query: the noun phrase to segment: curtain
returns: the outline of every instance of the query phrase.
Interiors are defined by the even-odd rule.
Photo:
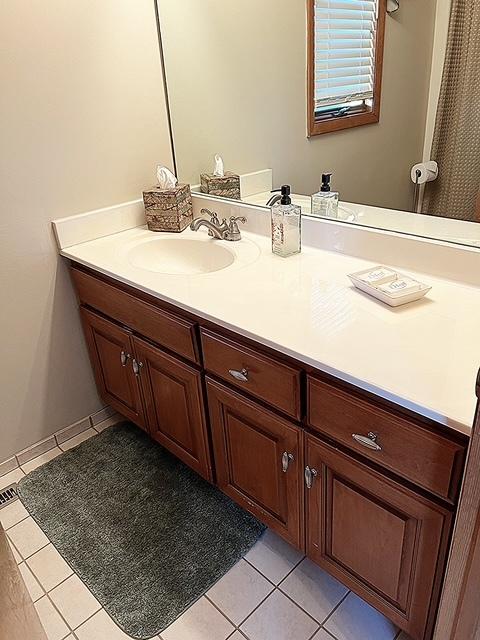
[[[480,222],[480,0],[452,0],[452,5],[444,70],[436,119],[431,158],[439,163],[439,178],[435,181],[427,184],[422,210],[426,213],[460,219]]]

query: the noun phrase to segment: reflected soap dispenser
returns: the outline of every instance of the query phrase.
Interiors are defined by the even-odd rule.
[[[271,223],[272,245],[272,252],[284,258],[301,252],[301,207],[297,205],[292,204],[290,195],[291,191],[290,186],[284,185],[281,189],[281,200],[271,207]]]
[[[330,180],[331,182],[332,173],[324,173],[322,176],[322,184],[319,192],[312,195],[311,200],[311,214],[314,216],[336,218],[338,217],[339,192],[331,191]]]

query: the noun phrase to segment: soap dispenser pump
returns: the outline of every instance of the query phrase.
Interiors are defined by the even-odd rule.
[[[287,257],[301,252],[301,207],[292,203],[290,194],[291,190],[289,185],[284,185],[281,189],[281,199],[271,207],[272,252],[282,257]]]
[[[332,173],[322,173],[322,183],[319,192],[312,195],[311,200],[311,213],[313,216],[337,218],[338,216],[338,211],[339,193],[337,192],[331,191],[331,185],[330,185]]]

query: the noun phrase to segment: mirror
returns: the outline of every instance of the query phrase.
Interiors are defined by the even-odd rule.
[[[320,213],[349,224],[365,225],[480,247],[480,82],[480,37],[474,26],[480,18],[480,8],[472,2],[466,10],[461,0],[308,0],[247,0],[226,3],[220,0],[157,0],[162,47],[178,177],[196,189],[241,199],[265,207],[282,184],[291,184],[294,202],[301,204],[303,215],[311,215],[311,196],[320,190],[322,174],[332,173],[331,190],[339,193],[339,204]],[[215,182],[201,185],[200,175],[213,173],[215,153],[222,155],[226,170],[235,174],[222,192]]]

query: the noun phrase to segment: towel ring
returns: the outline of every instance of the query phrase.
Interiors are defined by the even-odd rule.
[[[387,13],[391,14],[395,12],[399,9],[400,5],[399,0],[387,0]]]

